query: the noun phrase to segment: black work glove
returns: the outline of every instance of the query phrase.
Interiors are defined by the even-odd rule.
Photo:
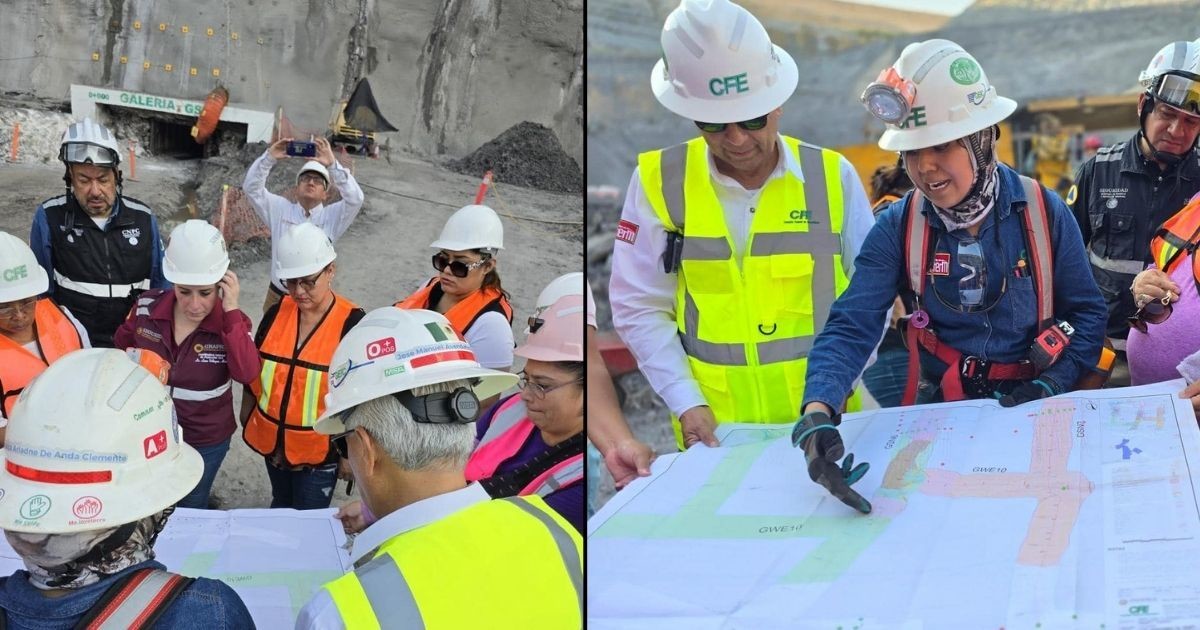
[[[865,514],[871,511],[871,504],[850,486],[861,478],[869,468],[869,464],[861,463],[857,466],[853,466],[853,455],[846,455],[840,467],[837,462],[844,454],[844,445],[832,418],[824,412],[811,412],[803,415],[793,428],[792,437],[793,446],[803,448],[810,478],[825,488],[835,497],[847,505]]]
[[[1054,392],[1050,385],[1039,379],[1019,383],[1010,393],[1000,398],[999,403],[1004,407],[1011,407],[1050,396],[1054,395]]]

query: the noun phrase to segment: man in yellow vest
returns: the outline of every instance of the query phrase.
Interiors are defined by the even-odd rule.
[[[377,519],[357,536],[351,555],[357,569],[325,585],[301,611],[296,628],[580,628],[582,624],[582,539],[576,530],[536,495],[492,500],[479,484],[465,482],[464,467],[474,445],[474,421],[479,413],[479,401],[514,386],[516,375],[480,367],[469,345],[458,336],[443,315],[430,311],[387,307],[371,311],[343,338],[333,357],[326,411],[315,427],[318,432],[332,434],[332,442],[358,481],[365,507]],[[358,528],[347,519],[343,520],[346,531]]]
[[[684,0],[666,19],[661,39],[663,56],[651,73],[652,90],[662,106],[697,125],[701,136],[677,146],[641,154],[627,192],[613,256],[610,295],[614,326],[637,359],[642,373],[679,421],[673,422],[681,449],[699,442],[716,447],[715,425],[722,422],[794,423],[803,394],[807,351],[824,324],[830,305],[846,286],[859,248],[874,221],[864,189],[851,164],[840,154],[779,134],[782,106],[797,86],[798,68],[786,51],[772,44],[762,24],[745,9],[726,0]]]

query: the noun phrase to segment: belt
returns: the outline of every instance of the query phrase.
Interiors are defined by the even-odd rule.
[[[208,390],[194,390],[177,387],[173,387],[171,393],[172,398],[176,400],[187,401],[200,401],[209,400],[220,396],[231,389],[231,381],[227,381],[223,384],[216,388]]]
[[[916,329],[909,323],[905,331],[910,351],[908,381],[902,404],[907,406],[915,403],[916,387],[920,370],[918,344],[947,366],[940,383],[944,401],[964,400],[967,396],[964,380],[969,387],[970,393],[978,396],[984,393],[992,381],[1028,380],[1037,376],[1037,370],[1029,360],[1012,363],[998,363],[963,354],[951,346],[940,341],[931,329]]]
[[[1142,272],[1146,268],[1146,264],[1142,261],[1110,259],[1101,257],[1089,249],[1089,260],[1093,266],[1112,272],[1130,275],[1136,275]]]
[[[55,268],[54,273],[55,283],[59,286],[80,293],[99,298],[126,298],[135,290],[146,290],[150,288],[149,278],[134,284],[109,285],[75,281],[67,277]]]

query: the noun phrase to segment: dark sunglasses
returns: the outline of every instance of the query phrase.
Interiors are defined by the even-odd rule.
[[[763,129],[767,125],[768,115],[764,115],[759,117],[745,121],[737,122],[736,125],[747,131],[755,131]],[[697,127],[702,131],[706,133],[721,133],[731,124],[736,123],[711,123],[694,121]]]
[[[1128,321],[1129,325],[1143,334],[1147,333],[1147,324],[1160,324],[1170,317],[1172,311],[1171,294],[1169,293],[1161,298],[1150,301],[1141,307]]]
[[[349,459],[348,445],[346,441],[349,436],[354,433],[354,429],[353,429],[330,436],[331,444],[338,454],[341,459]]]
[[[467,264],[460,261],[451,261],[447,255],[439,253],[432,256],[432,261],[433,267],[440,272],[449,267],[451,274],[459,278],[465,278],[470,272],[486,263],[488,259],[486,257],[478,261]]]

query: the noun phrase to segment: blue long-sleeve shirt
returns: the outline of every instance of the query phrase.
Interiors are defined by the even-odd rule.
[[[1025,195],[1017,173],[1001,163],[997,198],[991,215],[984,220],[977,237],[984,255],[987,277],[983,308],[996,304],[986,312],[960,313],[958,282],[969,273],[958,261],[958,242],[970,238],[965,229],[948,232],[927,199],[923,205],[937,252],[950,255],[950,270],[947,276],[928,276],[921,301],[940,340],[967,355],[1009,364],[1025,357],[1038,331],[1035,284],[1031,274],[1014,275],[1018,260],[1032,258],[1023,238],[1024,218],[1015,211],[1024,209]],[[881,212],[855,261],[856,272],[847,290],[834,302],[826,326],[818,335],[808,359],[804,404],[818,400],[838,410],[878,341],[878,332],[898,290],[908,284],[905,262],[904,213],[911,192]],[[1076,330],[1062,358],[1040,375],[1060,392],[1070,390],[1083,372],[1096,364],[1104,337],[1107,312],[1089,265],[1079,229],[1061,198],[1047,191],[1047,215],[1052,235],[1055,319],[1069,322]],[[941,364],[922,350],[922,365]]]

